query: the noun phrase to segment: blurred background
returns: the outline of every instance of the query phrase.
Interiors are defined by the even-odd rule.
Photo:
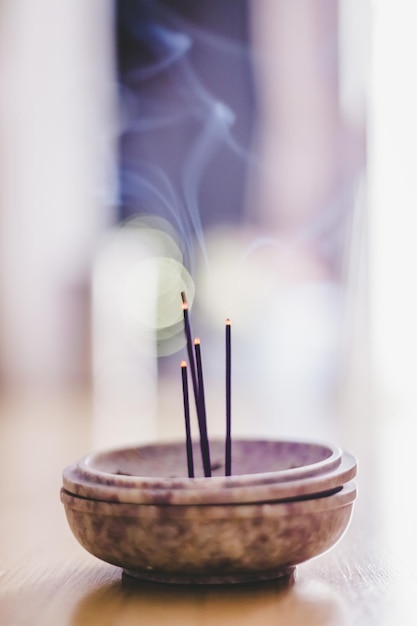
[[[411,414],[416,404],[412,362],[417,342],[413,271],[415,190],[412,151],[416,135],[415,96],[410,86],[415,48],[411,31],[415,9],[405,0],[395,5],[386,1],[332,0],[199,0],[59,0],[1,0],[0,11],[0,383],[3,394],[92,393],[96,446],[171,436],[182,413],[179,362],[185,357],[180,291],[185,290],[190,303],[193,330],[202,340],[210,433],[221,434],[224,429],[224,320],[233,319],[233,422],[235,433],[331,438],[354,429],[367,434],[376,413]]]

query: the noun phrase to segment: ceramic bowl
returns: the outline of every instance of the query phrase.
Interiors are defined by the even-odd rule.
[[[223,465],[224,443],[219,441],[211,441],[212,478],[186,476],[186,457],[184,443],[157,444],[92,453],[64,470],[61,497],[71,529],[81,545],[97,557],[121,567],[130,575],[165,582],[202,583],[221,583],[268,579],[289,573],[297,564],[325,551],[339,539],[348,525],[356,492],[351,479],[356,475],[356,459],[335,446],[299,441],[235,440],[233,444],[233,475],[225,478]],[[194,449],[195,466],[201,461],[197,445]]]
[[[261,503],[184,505],[160,504],[156,505],[103,501],[77,496],[62,488],[61,497],[72,532],[83,547],[98,558],[123,568],[126,573],[142,579],[173,583],[234,583],[270,579],[290,573],[295,566],[328,550],[341,538],[349,523],[356,494],[355,484],[349,482],[340,487],[337,492],[330,495],[287,501]]]

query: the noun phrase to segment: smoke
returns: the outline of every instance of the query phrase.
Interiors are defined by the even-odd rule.
[[[203,217],[208,221],[232,221],[241,210],[246,166],[249,160],[250,116],[250,99],[241,97],[241,92],[247,90],[247,76],[242,80],[242,64],[249,64],[249,54],[246,42],[220,35],[180,16],[161,2],[144,0],[133,2],[120,0],[118,4],[120,75],[121,136],[120,141],[120,218],[146,213],[162,216],[175,227],[186,246],[184,263],[192,270],[194,241],[209,266],[205,242]],[[241,69],[233,75],[233,88],[229,84],[224,70],[236,67]]]
[[[310,5],[296,9],[296,20],[276,25],[260,2],[256,7],[267,21],[254,44],[249,46],[247,2],[167,0],[118,0],[117,9],[120,92],[120,126],[119,219],[136,229],[133,248],[144,242],[154,258],[138,258],[132,267],[123,267],[123,296],[111,299],[125,304],[121,319],[137,342],[156,339],[158,355],[175,353],[183,342],[179,293],[183,288],[193,296],[198,281],[198,302],[208,329],[218,328],[226,315],[231,317],[241,346],[235,372],[244,391],[256,387],[255,407],[274,428],[282,428],[275,415],[277,404],[284,415],[310,420],[315,411],[320,416],[326,401],[331,409],[337,378],[343,308],[342,284],[347,243],[352,222],[352,206],[362,165],[356,166],[357,155],[343,157],[351,164],[347,167],[339,154],[353,138],[344,133],[338,116],[335,85],[324,83],[321,70],[314,75],[316,46],[321,50],[324,41],[319,37],[303,39],[306,23],[314,36],[316,20]],[[141,307],[149,276],[155,276],[155,307]],[[257,53],[259,100],[268,102],[259,120],[252,68]],[[267,31],[272,33],[265,59],[258,51]],[[145,216],[156,216],[160,221],[149,223],[132,219]],[[252,195],[246,193],[248,173],[252,175]],[[278,3],[283,11],[291,13],[291,3]],[[114,281],[115,289],[122,285],[121,272]],[[157,320],[149,331],[148,314]],[[256,156],[252,134],[258,131]],[[256,372],[246,364],[256,362]],[[277,31],[281,37],[276,46]]]

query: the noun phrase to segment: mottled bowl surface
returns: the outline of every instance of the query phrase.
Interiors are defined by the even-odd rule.
[[[232,454],[232,477],[227,478],[229,486],[235,486],[271,482],[283,482],[316,475],[337,467],[341,463],[342,450],[334,445],[310,442],[285,440],[273,440],[239,439],[233,441]],[[190,483],[187,471],[185,446],[183,442],[169,442],[93,453],[80,460],[78,465],[85,478],[108,484],[114,478],[146,487],[177,489],[195,488]],[[212,440],[210,444],[212,471],[212,481],[224,482],[224,441]],[[194,463],[197,482],[201,476],[201,455],[198,445],[194,445]],[[202,486],[207,482],[202,479]]]
[[[338,541],[348,526],[356,493],[355,484],[347,483],[332,495],[288,502],[192,505],[154,505],[107,502],[78,497],[62,488],[61,497],[70,527],[80,544],[98,558],[121,567],[129,574],[141,578],[166,582],[189,583],[223,583],[274,578],[289,572],[294,566],[326,551]]]
[[[187,479],[184,487],[169,488],[166,484],[171,484],[172,480],[156,479],[149,482],[141,477],[124,476],[98,472],[91,474],[78,465],[69,466],[63,471],[63,487],[69,492],[82,497],[99,500],[130,503],[183,505],[194,504],[235,504],[295,499],[334,491],[354,477],[357,469],[356,458],[344,451],[338,466],[328,471],[296,478],[290,481],[271,481],[273,473],[257,475],[252,474],[214,479],[212,478]],[[252,481],[256,475],[258,480]]]

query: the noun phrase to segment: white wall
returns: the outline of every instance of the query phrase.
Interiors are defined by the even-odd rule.
[[[414,420],[417,406],[416,365],[417,343],[417,244],[417,175],[415,154],[417,142],[417,93],[415,63],[417,56],[417,41],[415,35],[417,8],[413,0],[403,0],[393,3],[386,0],[372,2],[372,48],[370,82],[369,179],[371,220],[370,293],[372,313],[371,326],[373,350],[373,360],[377,389],[382,410],[392,415],[407,414]]]
[[[89,274],[97,236],[110,219],[108,197],[112,187],[112,155],[114,102],[112,1],[108,0],[58,0],[6,0],[0,3],[0,359],[3,381],[10,385],[40,385],[65,382],[82,374]]]

